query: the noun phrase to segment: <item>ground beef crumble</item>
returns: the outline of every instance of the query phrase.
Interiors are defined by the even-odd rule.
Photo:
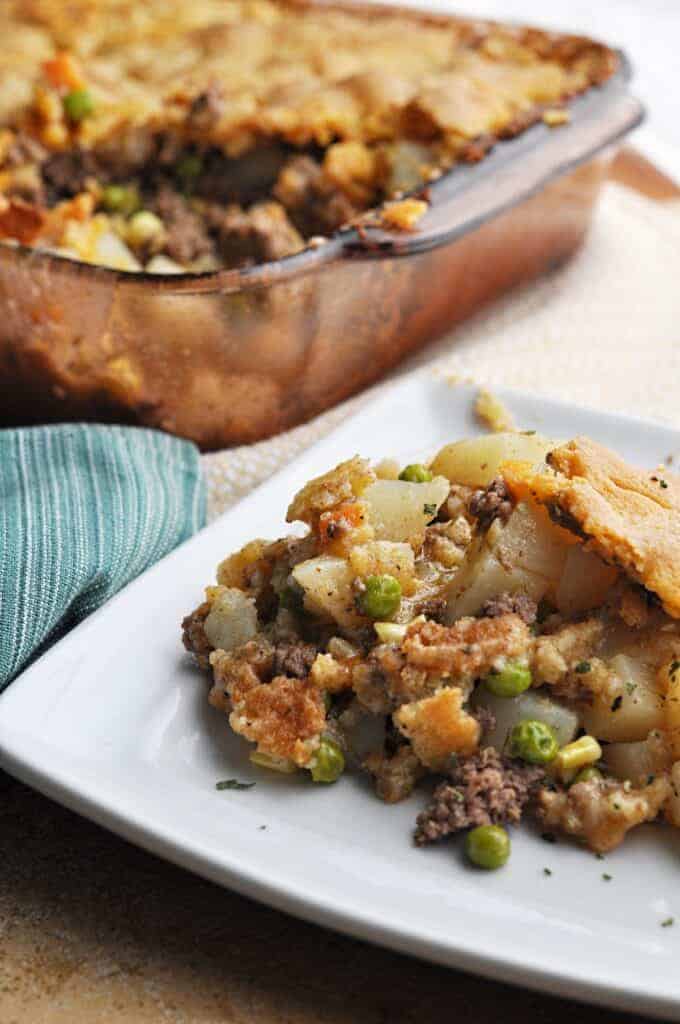
[[[528,626],[536,623],[538,608],[536,602],[523,593],[512,594],[505,592],[494,598],[488,600],[483,604],[481,612],[482,616],[492,618],[498,617],[509,613],[513,613],[519,616]]]
[[[314,645],[303,642],[296,642],[292,643],[280,643],[275,647],[274,656],[273,675],[293,677],[303,679],[308,675],[317,654],[317,649]]]
[[[211,607],[210,602],[205,601],[182,620],[182,641],[186,650],[194,656],[199,665],[203,668],[209,668],[209,655],[213,649],[205,633],[204,624]]]
[[[301,250],[304,246],[304,241],[288,218],[284,209],[277,201],[262,201],[245,210],[236,204],[231,204],[225,207],[218,204],[207,204],[205,211],[205,221],[211,233],[215,236],[221,256],[228,265],[245,265],[279,259]]]
[[[273,191],[274,196],[283,204],[296,227],[304,236],[329,234],[356,216],[359,211],[344,194],[329,181],[319,163],[307,154],[294,157],[283,167]]]
[[[513,508],[513,503],[510,492],[505,482],[501,477],[497,477],[484,489],[475,490],[470,497],[468,507],[469,514],[477,519],[479,526],[486,530],[496,518],[500,518],[504,523],[509,517]]]
[[[488,748],[462,760],[452,769],[450,779],[441,783],[435,790],[431,804],[417,818],[415,840],[417,844],[424,845],[464,829],[483,825],[519,822],[523,809],[544,778],[543,769],[526,765],[501,756],[492,748]]]
[[[163,221],[166,231],[164,250],[170,258],[183,265],[189,264],[200,257],[214,255],[214,244],[201,217],[192,211],[185,198],[177,191],[167,185],[160,188],[154,205],[155,211]]]

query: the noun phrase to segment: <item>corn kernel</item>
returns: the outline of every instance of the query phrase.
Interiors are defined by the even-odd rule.
[[[581,768],[596,763],[602,756],[602,750],[597,740],[589,734],[568,744],[561,749],[553,760],[551,768],[562,781],[567,782],[571,780]]]
[[[407,626],[403,624],[388,622],[374,622],[374,629],[381,643],[390,644],[401,644],[406,634]]]
[[[543,114],[543,122],[550,127],[556,127],[568,123],[570,120],[569,112],[565,109],[559,108],[547,109]]]
[[[129,244],[135,248],[140,247],[150,242],[164,230],[162,221],[156,215],[149,211],[145,210],[141,210],[135,214],[128,223],[126,235],[126,239]]]
[[[401,644],[405,637],[407,630],[411,625],[425,621],[425,617],[422,614],[407,623],[397,623],[386,621],[377,621],[373,623],[375,631],[381,643],[396,644]]]
[[[291,774],[297,771],[296,765],[290,760],[285,758],[267,754],[262,752],[255,751],[250,754],[250,761],[260,767],[286,774]]]

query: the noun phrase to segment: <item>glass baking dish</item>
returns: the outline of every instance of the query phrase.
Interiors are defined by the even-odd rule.
[[[630,68],[624,56],[617,53],[617,70],[605,83],[568,102],[570,121],[554,129],[540,121],[514,138],[499,142],[480,163],[457,165],[428,187],[429,210],[408,235],[374,228],[341,230],[320,246],[277,261],[248,268],[182,276],[124,272],[77,262],[17,245],[0,245],[0,422],[5,425],[77,420],[129,423],[157,427],[194,440],[205,450],[258,440],[300,423],[369,384],[405,357],[506,290],[557,266],[576,251],[587,231],[596,197],[618,144],[643,118],[641,105],[628,91]],[[432,17],[403,9],[404,17]]]

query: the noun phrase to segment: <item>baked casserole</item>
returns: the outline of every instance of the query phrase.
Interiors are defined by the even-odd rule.
[[[377,222],[394,231],[413,229],[427,207],[427,184],[455,164],[480,161],[498,140],[516,135],[538,120],[556,128],[569,121],[569,99],[609,80],[619,58],[608,48],[582,38],[461,19],[414,18],[396,10],[373,11],[260,0],[150,0],[143,4],[126,0],[6,0],[1,17],[3,44],[0,54],[0,238],[117,270],[167,274],[198,273],[275,261],[317,245],[343,226]]]
[[[389,803],[407,798],[423,779],[432,783],[431,797],[416,821],[415,840],[422,845],[465,832],[469,857],[484,868],[501,866],[510,849],[506,830],[529,811],[545,834],[565,833],[599,853],[613,849],[637,825],[660,818],[680,827],[680,480],[665,469],[638,471],[588,437],[556,444],[536,434],[509,431],[446,445],[430,463],[405,466],[387,459],[375,467],[356,455],[308,484],[291,501],[287,521],[304,525],[304,532],[273,542],[254,540],[219,564],[217,582],[183,623],[185,646],[212,675],[210,703],[227,717],[232,730],[254,745],[250,760],[268,770],[308,773],[315,782],[332,783],[350,766],[371,776],[378,796]]]

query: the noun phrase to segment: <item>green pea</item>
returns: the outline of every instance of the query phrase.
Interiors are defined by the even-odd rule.
[[[572,781],[571,785],[582,782],[585,782],[593,780],[598,780],[603,778],[602,772],[595,765],[589,765],[582,768],[576,775]]]
[[[313,760],[311,767],[312,780],[318,783],[334,783],[344,771],[345,763],[343,752],[336,742],[327,737],[322,737],[319,748]]]
[[[401,599],[401,586],[396,578],[388,574],[368,576],[365,580],[365,589],[361,594],[358,602],[360,610],[372,619],[383,620],[387,619],[396,612],[399,607]]]
[[[510,855],[511,845],[507,832],[501,826],[486,825],[474,828],[466,835],[465,849],[468,859],[475,865],[487,870],[493,870],[502,867],[507,861]]]
[[[94,112],[95,108],[94,100],[88,89],[75,89],[65,95],[63,99],[64,112],[69,119],[74,122],[79,122]]]
[[[128,186],[112,184],[103,188],[101,196],[101,204],[108,211],[114,213],[120,213],[127,217],[140,209],[141,203],[140,197],[136,186],[132,185]]]
[[[433,475],[429,469],[422,464],[408,464],[399,475],[399,480],[416,483],[422,483],[429,482],[433,479]]]
[[[176,175],[182,185],[185,189],[192,189],[195,182],[203,170],[203,160],[197,153],[189,153],[180,160],[176,167]]]
[[[518,696],[529,688],[532,682],[532,676],[528,665],[515,661],[508,661],[501,669],[491,671],[484,679],[485,686],[494,695],[504,698],[512,698]]]
[[[522,721],[515,725],[510,734],[509,741],[510,755],[521,759],[532,764],[546,764],[554,759],[559,749],[559,744],[554,730],[548,725],[541,721],[531,719]]]

